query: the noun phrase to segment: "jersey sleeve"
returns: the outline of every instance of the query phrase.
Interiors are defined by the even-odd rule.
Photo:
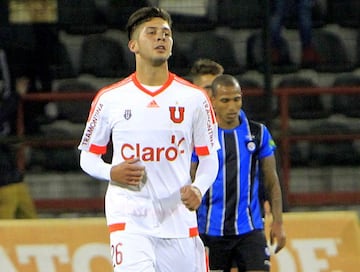
[[[194,149],[197,156],[205,156],[217,151],[220,147],[218,140],[218,133],[217,124],[214,112],[212,107],[207,97],[202,93],[201,101],[201,105],[197,109],[195,114],[194,125]]]
[[[275,142],[272,137],[270,132],[266,126],[262,124],[262,139],[259,154],[259,159],[260,159],[273,155],[275,150],[276,150],[276,146]]]
[[[106,104],[103,98],[96,96],[92,103],[86,126],[83,133],[81,141],[78,147],[78,149],[86,151],[97,154],[106,154],[107,146],[109,142],[111,133],[111,129],[109,125],[109,121],[107,117]]]

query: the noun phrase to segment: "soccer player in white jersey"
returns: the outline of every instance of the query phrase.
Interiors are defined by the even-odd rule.
[[[170,57],[173,43],[170,16],[165,10],[153,7],[140,8],[130,16],[127,26],[130,51],[134,53],[136,62],[136,71],[125,79],[99,91],[92,103],[90,112],[79,148],[81,150],[80,163],[82,169],[90,175],[109,182],[105,200],[105,210],[110,236],[111,249],[114,271],[139,272],[202,272],[207,270],[203,245],[198,236],[196,214],[195,210],[199,207],[202,197],[216,178],[218,167],[217,150],[219,146],[217,134],[217,124],[212,107],[206,94],[194,85],[169,72],[167,60]],[[200,159],[199,166],[193,184],[190,175],[191,153],[195,149]],[[112,163],[103,162],[102,157],[111,138],[113,146]]]

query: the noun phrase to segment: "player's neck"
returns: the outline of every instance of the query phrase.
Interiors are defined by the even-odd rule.
[[[167,63],[164,63],[163,65],[155,67],[155,66],[137,64],[136,69],[136,76],[138,81],[142,84],[150,86],[160,86],[164,84],[168,79],[169,73]]]
[[[217,117],[218,125],[219,127],[226,130],[230,130],[235,128],[239,126],[241,124],[239,119],[231,121],[222,120],[218,118]]]

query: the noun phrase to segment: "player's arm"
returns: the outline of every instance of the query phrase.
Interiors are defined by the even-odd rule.
[[[219,146],[217,134],[217,125],[215,115],[211,105],[207,97],[204,93],[200,93],[202,96],[197,97],[201,99],[198,105],[197,112],[193,115],[197,117],[194,120],[194,132],[193,136],[195,147],[195,151],[198,157],[198,164],[196,169],[194,164],[190,170],[191,179],[193,180],[192,184],[186,186],[181,189],[181,199],[186,207],[191,210],[196,210],[200,205],[203,196],[215,180],[217,175],[219,164],[217,150]]]
[[[117,182],[126,185],[138,185],[144,177],[145,173],[145,167],[138,163],[140,159],[134,159],[122,162],[120,164],[114,165],[107,163],[103,160],[101,155],[86,151],[82,150],[80,156],[80,165],[83,170],[88,174],[98,179],[109,181]]]
[[[218,159],[217,152],[213,152],[208,155],[204,156],[199,156],[199,161],[198,166],[196,170],[194,181],[191,185],[184,186],[181,190],[181,199],[186,207],[191,210],[195,210],[199,207],[201,203],[202,197],[206,192],[215,180],[217,175],[218,169]]]
[[[190,171],[191,180],[194,181],[195,179],[196,171],[198,166],[198,162],[193,162],[192,160],[191,164]]]
[[[110,181],[111,164],[107,163],[102,159],[101,154],[97,154],[83,150],[82,150],[80,154],[80,165],[81,169],[91,176],[98,179],[103,180]]]
[[[277,246],[275,250],[275,254],[279,251],[284,247],[286,242],[286,238],[285,233],[283,228],[282,207],[282,197],[280,184],[276,168],[276,161],[274,155],[271,155],[261,159],[261,167],[263,172],[264,178],[265,189],[269,198],[273,220],[270,234],[271,244],[273,244],[275,238],[277,242]]]
[[[199,161],[195,176],[194,183],[193,181],[193,186],[197,187],[200,191],[202,196],[203,196],[216,179],[219,165],[217,152],[216,151],[204,156],[199,156]]]
[[[195,179],[196,172],[198,165],[199,160],[197,155],[196,154],[194,150],[191,157],[191,158],[190,175],[192,183]]]

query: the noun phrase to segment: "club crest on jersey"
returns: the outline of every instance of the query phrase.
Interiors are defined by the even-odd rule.
[[[184,119],[184,111],[185,111],[184,107],[179,107],[171,106],[173,107],[169,107],[170,115],[171,120],[175,123],[181,123]]]
[[[256,147],[256,146],[255,142],[251,140],[252,141],[248,141],[246,145],[249,152],[251,152],[251,153],[255,151]]]
[[[247,150],[251,153],[254,153],[257,147],[255,141],[255,136],[253,135],[248,135],[246,138],[246,146]]]
[[[123,115],[126,120],[129,120],[132,116],[131,110],[129,109],[127,110],[125,110],[124,115]]]

